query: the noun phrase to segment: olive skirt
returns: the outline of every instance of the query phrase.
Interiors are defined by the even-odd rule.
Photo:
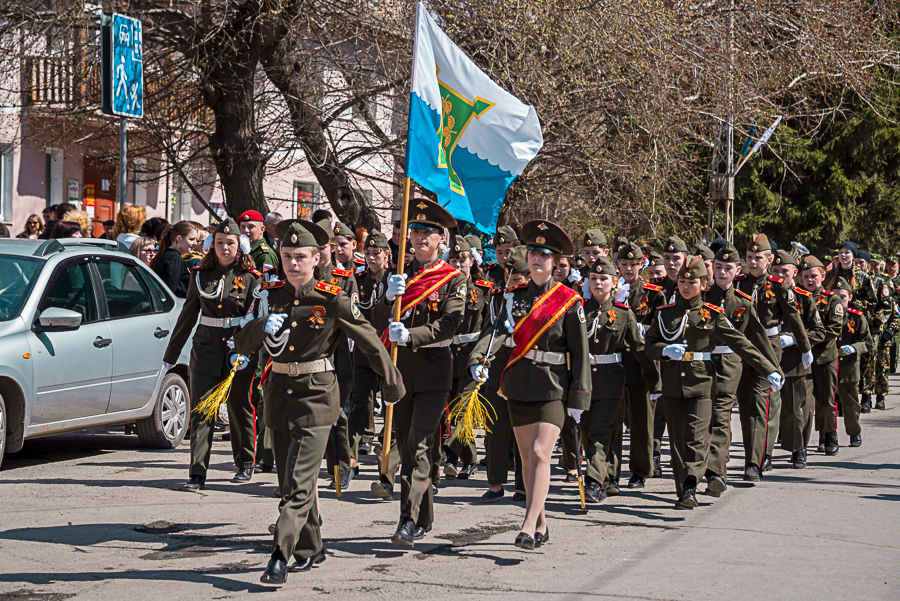
[[[507,404],[511,424],[514,428],[541,422],[550,423],[562,429],[565,421],[566,413],[565,406],[561,400],[541,401],[519,401],[508,399]]]

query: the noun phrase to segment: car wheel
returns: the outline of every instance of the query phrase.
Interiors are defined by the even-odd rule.
[[[163,380],[153,412],[149,417],[137,422],[136,427],[137,433],[142,444],[148,448],[169,449],[177,447],[182,441],[186,432],[189,413],[189,390],[183,379],[175,373],[168,373]]]
[[[7,418],[5,404],[2,396],[0,396],[0,466],[1,468],[6,448]]]

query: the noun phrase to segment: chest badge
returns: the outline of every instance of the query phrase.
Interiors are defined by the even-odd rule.
[[[614,324],[617,318],[617,312],[613,309],[611,309],[607,311],[607,325],[609,325]]]
[[[340,279],[337,277],[333,277],[330,279],[330,283],[333,285],[339,285],[340,283]]]
[[[245,289],[245,285],[244,284],[241,276],[238,276],[234,278],[233,285],[233,290],[244,289]]]
[[[705,307],[700,309],[700,314],[702,318],[703,322],[709,321],[711,319],[711,315],[709,310]]]
[[[855,334],[856,332],[856,324],[855,320],[851,319],[852,320],[849,320],[847,324],[848,330],[851,334]]]
[[[308,320],[312,328],[316,329],[320,329],[324,324],[324,318],[326,314],[326,311],[324,307],[319,305],[317,305],[311,308],[311,314]]]
[[[733,317],[734,321],[739,321],[744,314],[746,309],[745,307],[740,307],[735,310]]]
[[[438,292],[432,292],[429,296],[428,306],[428,310],[433,311],[437,311],[439,310],[438,306],[439,294]]]
[[[472,288],[469,292],[469,300],[471,304],[477,304],[478,300],[478,289],[476,288]]]

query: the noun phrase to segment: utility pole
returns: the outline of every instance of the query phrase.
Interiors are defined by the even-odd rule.
[[[724,133],[718,137],[710,167],[708,217],[706,232],[707,243],[718,237],[722,237],[733,243],[734,227],[734,219],[733,215],[735,166],[734,159],[734,68],[733,60],[734,50],[734,0],[728,0],[729,7],[726,22],[726,65],[727,73],[723,80],[726,84]]]

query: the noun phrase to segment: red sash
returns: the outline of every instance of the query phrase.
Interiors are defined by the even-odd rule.
[[[503,373],[524,357],[527,352],[532,349],[541,336],[554,324],[577,302],[583,302],[580,295],[575,291],[559,282],[557,282],[546,292],[537,299],[528,313],[517,321],[513,335],[515,346]],[[502,378],[501,374],[501,391],[502,389]]]
[[[436,291],[454,277],[460,274],[460,272],[442,260],[438,260],[435,264],[428,268],[421,270],[408,279],[406,285],[406,290],[400,300],[400,315],[402,316],[408,311],[427,299],[429,295]],[[391,344],[387,327],[382,334],[381,340],[389,350]]]

